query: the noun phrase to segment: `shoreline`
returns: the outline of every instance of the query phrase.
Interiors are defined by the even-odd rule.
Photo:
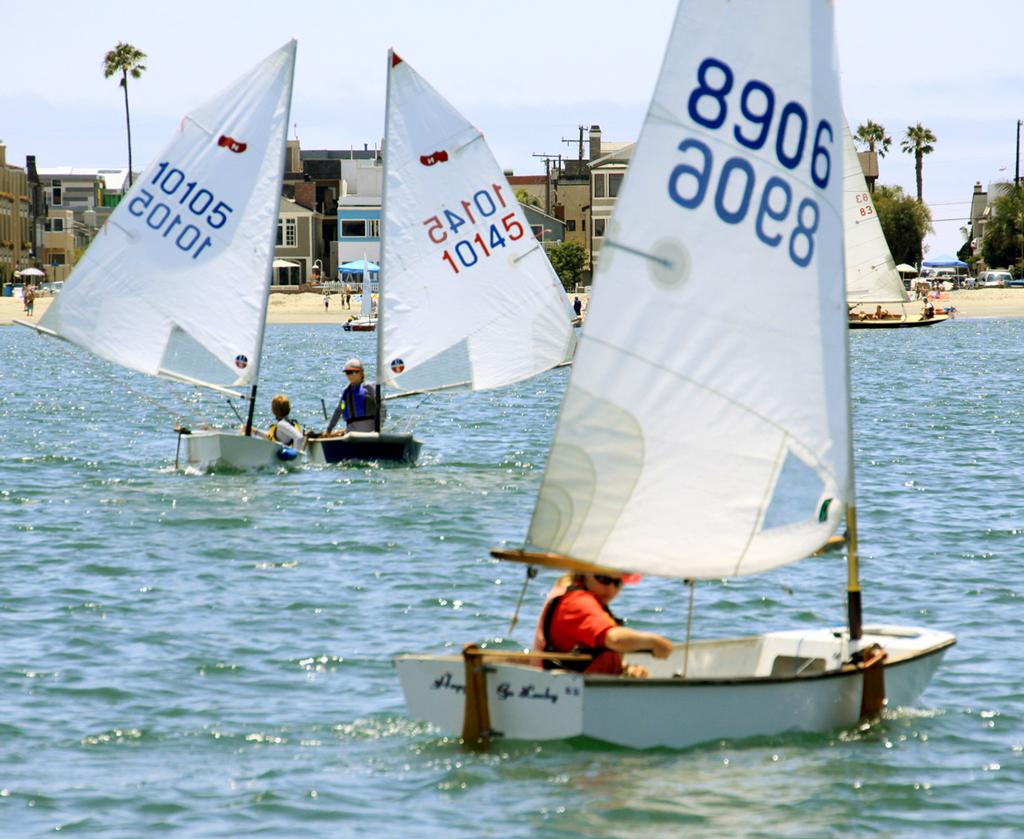
[[[267,324],[335,324],[339,326],[350,318],[359,316],[358,297],[354,296],[348,308],[341,305],[339,295],[331,295],[329,308],[325,311],[321,294],[308,292],[297,294],[271,293],[268,305]],[[956,318],[1024,318],[1024,288],[1002,289],[978,289],[943,292],[940,298],[932,301],[937,311],[949,306],[956,307]],[[33,319],[24,314],[21,299],[0,297],[0,326],[13,325],[13,319],[36,320],[43,314],[53,297],[37,297]],[[904,305],[913,318],[923,307],[922,301],[912,301]],[[893,311],[899,307],[888,303],[885,307]],[[588,295],[580,294],[586,306]]]

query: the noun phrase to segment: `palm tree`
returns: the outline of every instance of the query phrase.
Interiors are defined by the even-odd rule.
[[[933,132],[919,122],[913,126],[908,126],[901,144],[902,151],[906,153],[913,153],[915,157],[915,162],[917,197],[918,203],[923,203],[922,190],[922,174],[923,156],[934,151],[934,144],[937,139]]]
[[[129,105],[128,100],[128,76],[138,80],[147,68],[142,62],[146,60],[147,55],[130,44],[119,41],[114,49],[106,53],[103,62],[104,77],[109,78],[119,73],[121,77],[119,83],[124,91],[128,145],[128,160],[129,164],[128,181],[129,189],[132,184],[132,160]]]
[[[880,158],[884,157],[890,147],[892,140],[887,134],[883,126],[869,119],[863,124],[859,126],[854,136],[859,141],[867,145],[870,152],[875,152]]]

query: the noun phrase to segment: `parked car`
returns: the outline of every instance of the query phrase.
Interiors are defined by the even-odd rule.
[[[1007,271],[986,271],[979,286],[983,288],[1006,288],[1012,280],[1011,272]]]

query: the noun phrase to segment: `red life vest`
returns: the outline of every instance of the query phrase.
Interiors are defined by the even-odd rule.
[[[543,663],[544,669],[568,669],[578,672],[620,674],[623,666],[620,654],[602,645],[592,646],[577,644],[571,649],[556,649],[551,642],[552,630],[557,612],[566,597],[575,592],[585,591],[612,621],[612,625],[609,629],[622,624],[609,608],[588,591],[580,586],[570,586],[565,593],[552,599],[548,604],[542,618],[542,634],[544,641],[543,652],[569,652],[589,654],[594,657],[589,661],[568,661],[560,662],[546,659]]]

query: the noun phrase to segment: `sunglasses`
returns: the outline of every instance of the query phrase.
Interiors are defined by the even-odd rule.
[[[617,587],[621,587],[623,580],[620,578],[604,575],[594,575],[594,579],[599,583],[606,586],[611,585]]]
[[[345,375],[352,375],[356,374],[361,373],[364,371],[360,369],[355,369],[353,370],[346,370],[344,371]]]

